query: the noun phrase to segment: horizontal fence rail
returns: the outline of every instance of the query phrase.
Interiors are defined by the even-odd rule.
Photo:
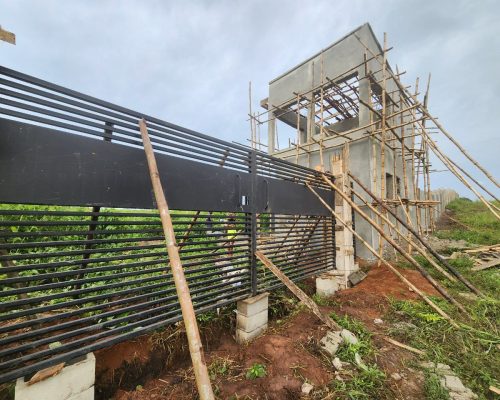
[[[121,107],[0,66],[0,383],[30,375],[42,369],[138,336],[182,319],[168,260],[160,219],[156,210],[137,121],[144,117],[147,122],[172,215],[177,241],[196,312],[204,313],[258,293],[275,289],[282,285],[253,255],[258,248],[294,281],[335,267],[334,222],[328,212],[306,187],[306,182],[314,186],[325,200],[334,205],[333,193],[323,182],[318,172]]]

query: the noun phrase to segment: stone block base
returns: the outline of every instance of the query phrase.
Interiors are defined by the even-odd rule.
[[[236,339],[237,343],[243,344],[248,342],[256,338],[266,331],[268,326],[267,323],[266,324],[252,331],[248,332],[238,328],[236,330]]]
[[[316,292],[319,296],[328,297],[333,295],[339,290],[339,286],[338,281],[336,276],[327,273],[321,275],[316,278]]]
[[[267,329],[268,317],[268,299],[269,293],[265,293],[237,302],[237,312],[236,341],[239,343],[245,343],[255,338],[261,334]]]
[[[31,385],[28,385],[23,378],[19,378],[16,383],[15,392],[15,400],[94,400],[95,366],[95,358],[93,353],[89,353],[80,360],[65,366],[60,373],[38,382]]]

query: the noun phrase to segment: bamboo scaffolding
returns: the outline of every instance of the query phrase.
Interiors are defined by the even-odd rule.
[[[496,218],[500,220],[500,216],[486,199],[471,185],[469,183],[456,168],[451,160],[446,156],[444,156],[435,143],[428,135],[424,134],[423,136],[424,140],[429,144],[431,149],[434,153],[453,174],[470,190],[474,193],[496,217]]]
[[[446,137],[459,149],[461,153],[479,169],[490,181],[496,185],[496,187],[500,187],[500,186],[493,176],[472,157],[448,132],[437,120],[437,119],[432,116],[427,109],[426,105],[421,103],[417,102],[417,105],[423,114],[425,114]]]
[[[446,299],[452,304],[456,306],[463,313],[467,314],[465,308],[459,303],[431,276],[429,274],[416,260],[383,231],[381,224],[378,224],[362,210],[325,175],[323,173],[322,177],[325,182],[339,195],[364,219],[393,247],[409,262],[414,266],[429,283]],[[380,260],[382,257],[380,254]]]
[[[388,218],[384,214],[380,212],[362,197],[360,193],[359,193],[353,189],[351,189],[355,196],[373,212],[380,218],[384,220],[397,234],[397,235],[411,246],[415,248],[432,266],[444,276],[452,282],[458,281],[440,266],[427,254],[425,250],[412,241],[412,240],[402,233],[398,227]],[[383,202],[378,203],[378,205],[381,205],[384,210],[388,211],[388,208],[383,206]],[[412,254],[409,251],[408,254]]]
[[[213,393],[207,368],[204,357],[202,344],[197,324],[195,313],[186,279],[184,273],[179,253],[169,209],[160,179],[155,157],[147,129],[146,121],[142,119],[139,124],[155,196],[163,228],[172,272],[185,326],[192,363],[199,395],[201,400],[214,400],[215,398]]]
[[[313,188],[306,182],[307,187],[332,214],[338,222],[339,222],[344,226],[373,254],[384,264],[402,281],[417,294],[431,307],[440,315],[445,319],[449,321],[455,328],[459,328],[458,324],[449,316],[426,295],[398,271],[395,267],[382,257],[379,254],[377,250],[376,250],[368,243],[346,222],[341,218],[339,214],[335,212]]]
[[[418,234],[414,228],[410,224],[405,224],[403,220],[394,212],[390,208],[385,205],[381,199],[377,198],[377,196],[365,186],[361,182],[357,177],[352,174],[353,173],[348,172],[349,177],[357,184],[371,197],[379,204],[386,209],[393,217],[401,222],[401,223],[436,259],[444,266],[458,279],[468,288],[473,292],[481,296],[485,296],[465,278],[441,256],[427,243],[422,236]]]
[[[327,80],[332,81],[339,81],[347,78],[351,75],[353,75],[358,68],[364,65],[365,61],[363,61],[333,78],[326,77]],[[268,105],[267,110],[261,113],[259,113],[259,117],[266,114],[270,113],[272,111],[279,110],[283,108],[288,106],[296,100],[293,99],[289,99],[277,105]],[[305,95],[317,90],[322,86],[320,84],[308,90],[300,93],[295,93],[296,95],[301,96],[305,98]],[[269,122],[269,119],[261,121],[261,123]],[[391,47],[387,49],[387,53],[394,48]],[[376,57],[371,57],[366,61],[370,61]]]
[[[406,100],[412,99],[414,103],[418,105],[419,110],[428,117],[445,136],[454,143],[465,156],[477,167],[498,187],[498,184],[494,178],[475,160],[471,157],[441,125],[416,98],[416,96],[412,96],[400,81],[398,77],[393,74],[390,75],[392,79],[398,87],[401,92],[407,95]],[[493,208],[468,182],[456,169],[453,165],[450,169],[451,159],[449,163],[444,162],[438,155],[438,157],[463,184],[477,196],[496,217],[500,219],[500,216],[495,212]],[[371,53],[374,59],[380,63],[380,54],[376,55],[363,42],[357,35],[355,35],[358,41],[364,46],[367,51]],[[426,132],[425,127],[421,126],[422,132],[424,136],[431,140],[431,143],[435,145],[430,147],[437,156],[436,151],[437,146],[428,136]]]
[[[444,155],[426,131],[425,126],[418,122],[416,122],[420,127],[422,131],[422,137],[434,153],[453,174],[470,190],[474,193],[498,219],[500,219],[500,215],[496,212],[492,206],[457,170],[457,164],[448,157]],[[437,121],[436,119],[429,114],[425,107],[415,98],[412,100],[419,105],[419,109],[439,128],[441,126],[440,130],[444,129]],[[397,78],[393,78],[397,86],[404,92],[406,92],[402,84]]]

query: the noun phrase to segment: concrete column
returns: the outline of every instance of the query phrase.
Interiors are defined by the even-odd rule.
[[[268,131],[268,154],[272,155],[275,151],[275,141],[276,123],[276,119],[273,112],[271,111],[269,112]]]
[[[311,93],[308,97],[310,101],[309,107],[308,108],[307,127],[306,138],[305,142],[301,143],[302,144],[311,142],[312,140],[311,138],[314,136],[316,128],[315,121],[315,104],[313,100],[315,96]],[[310,167],[312,166],[307,166]]]
[[[239,343],[245,343],[255,338],[261,334],[267,329],[268,319],[268,299],[269,293],[266,292],[250,298],[242,300],[237,303],[237,314],[236,337],[236,341]]]
[[[366,103],[371,104],[371,90],[370,81],[367,79],[362,79],[366,77],[365,76],[364,67],[358,69],[359,85],[359,98]],[[370,115],[371,112],[368,107],[367,107],[360,102],[359,105],[359,126],[364,126],[370,123],[371,116]]]
[[[95,358],[92,352],[85,356],[76,359],[71,362],[67,363],[59,373],[33,384],[29,385],[24,378],[19,378],[16,383],[15,392],[15,400],[94,400],[95,366]],[[48,371],[49,369],[43,370]]]
[[[359,269],[358,265],[355,264],[354,259],[353,234],[341,223],[337,221],[335,228],[336,260],[336,270],[343,273],[339,277],[338,283],[341,289],[348,287],[348,278],[351,273]],[[332,160],[332,172],[335,178],[336,186],[349,197],[351,192],[348,178],[346,172],[345,160],[347,159],[347,151],[345,147],[341,156]],[[352,208],[338,193],[335,197],[335,212],[341,217],[344,222],[352,227]]]

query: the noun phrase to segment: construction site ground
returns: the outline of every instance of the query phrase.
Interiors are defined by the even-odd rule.
[[[500,369],[498,353],[498,298],[484,302],[466,296],[461,299],[475,320],[471,323],[477,331],[456,332],[427,307],[420,299],[385,266],[374,264],[361,266],[367,273],[367,278],[353,288],[337,292],[330,300],[314,297],[314,279],[301,283],[301,287],[316,300],[323,312],[332,316],[340,323],[352,323],[347,327],[362,337],[361,354],[366,344],[363,360],[366,371],[352,360],[341,360],[350,350],[339,350],[341,361],[350,361],[338,372],[332,364],[332,360],[321,351],[318,343],[328,328],[286,290],[272,292],[269,309],[270,321],[267,333],[244,347],[234,341],[234,309],[228,308],[199,317],[206,359],[217,398],[224,399],[437,399],[450,399],[449,394],[439,385],[439,377],[421,365],[427,361],[449,364],[456,375],[482,399],[494,399],[489,387],[497,385]],[[164,399],[196,399],[197,393],[183,329],[179,325],[97,352],[96,397],[104,399],[129,400]],[[419,272],[409,268],[401,261],[401,272],[422,291],[429,295],[454,317],[454,311]],[[498,288],[498,273],[494,270],[466,276],[490,295]],[[390,343],[387,337],[417,348],[426,354],[420,355]],[[256,377],[248,374],[256,364],[264,369],[266,376]],[[455,265],[466,275],[471,266],[459,260]],[[307,396],[301,391],[304,383],[313,384],[313,390]],[[446,287],[456,295],[463,289],[450,284]],[[441,221],[443,229],[457,229],[448,221]],[[359,325],[365,333],[355,332]]]
[[[250,399],[301,399],[301,386],[306,381],[315,385],[312,394],[336,379],[333,366],[319,350],[316,344],[328,329],[311,312],[297,304],[294,299],[281,295],[279,301],[291,302],[292,306],[285,306],[290,315],[272,321],[267,333],[246,346],[239,346],[234,339],[234,328],[204,325],[203,332],[206,357],[219,398]],[[369,270],[367,278],[356,287],[340,292],[326,305],[321,307],[323,312],[329,314],[333,312],[340,316],[347,314],[362,322],[373,335],[372,340],[376,350],[375,361],[388,377],[380,391],[386,393],[384,398],[418,399],[423,397],[423,374],[411,366],[414,355],[385,341],[383,337],[392,326],[388,321],[377,325],[374,320],[383,319],[387,311],[389,298],[417,300],[417,296],[406,287],[384,266],[374,266]],[[177,368],[168,368],[156,378],[150,378],[148,372],[162,366],[151,366],[150,362],[161,363],[152,353],[155,335],[103,350],[97,354],[98,370],[102,383],[107,379],[118,380],[119,387],[114,398],[118,400],[173,399],[196,399],[196,389],[188,355],[175,363]],[[416,271],[405,270],[403,274],[428,294],[436,294],[433,288]],[[247,379],[246,372],[255,362],[264,365],[268,375],[253,380]],[[145,379],[135,382],[127,382],[129,375],[134,373],[127,369],[145,370]],[[313,281],[307,281],[305,287],[311,294],[313,287]],[[405,378],[398,381],[389,377],[396,373]]]

